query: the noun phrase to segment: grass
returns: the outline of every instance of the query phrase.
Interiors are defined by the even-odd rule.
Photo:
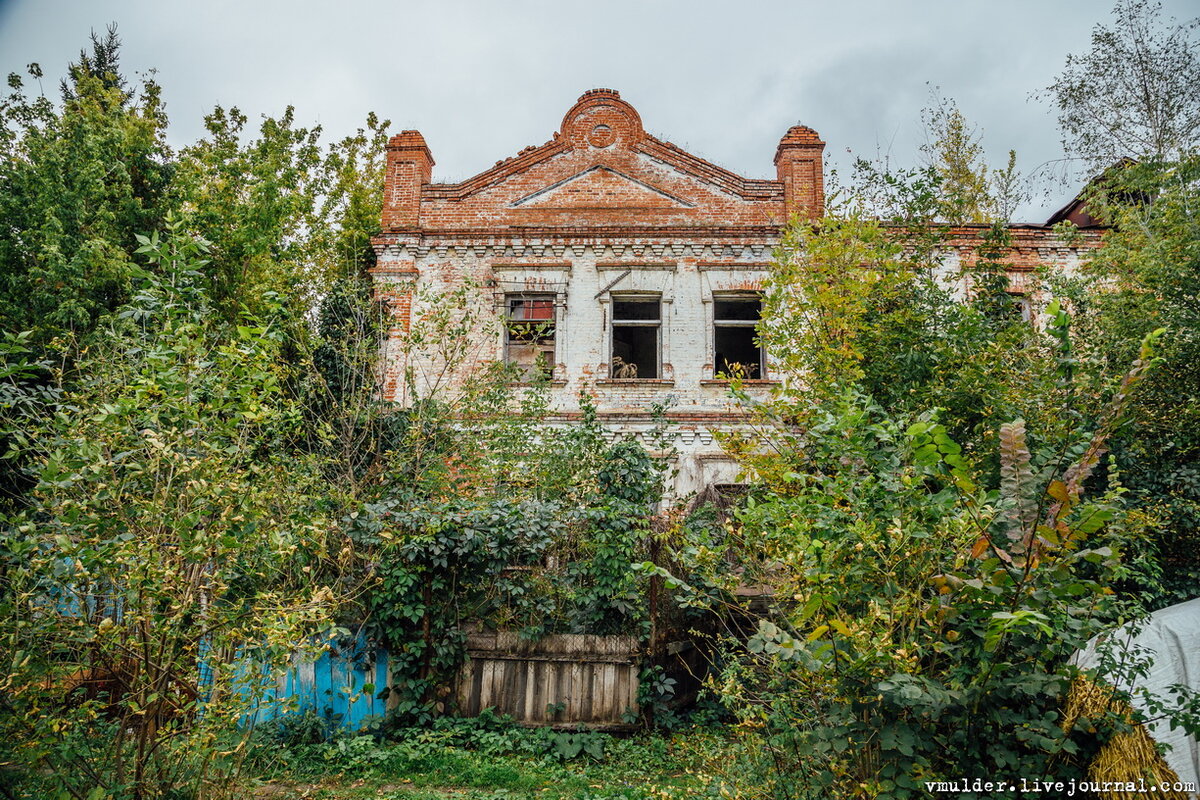
[[[258,777],[248,782],[245,796],[269,800],[358,800],[362,798],[385,798],[391,800],[428,800],[453,797],[462,800],[515,800],[526,798],[594,800],[634,800],[715,796],[734,744],[721,728],[693,728],[670,735],[643,734],[627,738],[585,733],[594,754],[604,747],[600,758],[581,750],[568,759],[556,744],[553,731],[517,729],[500,721],[458,721],[440,728],[399,730],[387,741],[367,736],[340,738],[328,743],[281,744],[264,739],[251,754],[248,773]]]

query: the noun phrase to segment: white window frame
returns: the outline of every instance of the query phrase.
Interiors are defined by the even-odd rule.
[[[712,378],[717,379],[722,370],[717,362],[716,334],[719,328],[751,328],[754,332],[754,338],[758,336],[757,328],[762,319],[763,292],[755,291],[714,291],[711,296],[711,332],[709,338],[712,356]],[[759,301],[759,318],[755,320],[723,320],[717,318],[717,304],[724,301],[751,300]],[[768,380],[769,374],[765,349],[760,343],[757,347],[758,353],[758,375],[750,380]]]
[[[664,351],[666,343],[666,309],[668,305],[661,292],[614,292],[609,295],[611,313],[607,327],[608,370],[610,380],[664,380]],[[656,333],[656,377],[639,376],[624,378],[617,377],[613,368],[613,361],[615,357],[614,337],[617,326],[626,327],[643,327],[654,328]],[[617,320],[616,315],[616,305],[623,302],[655,302],[658,307],[658,318],[653,320]]]

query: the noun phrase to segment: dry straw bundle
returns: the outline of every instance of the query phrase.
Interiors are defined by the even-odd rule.
[[[1134,722],[1134,710],[1128,703],[1116,696],[1115,688],[1100,685],[1081,677],[1074,682],[1068,696],[1063,727],[1068,731],[1081,717],[1095,719],[1110,711],[1120,714],[1132,727],[1131,731],[1117,734],[1104,745],[1088,767],[1088,779],[1095,783],[1117,782],[1138,784],[1142,780],[1147,785],[1175,784],[1180,779],[1162,757],[1144,725]],[[1098,794],[1104,800],[1145,800],[1146,795],[1140,792],[1124,791],[1105,791]],[[1163,800],[1189,800],[1189,795],[1183,792],[1158,790],[1154,796]]]

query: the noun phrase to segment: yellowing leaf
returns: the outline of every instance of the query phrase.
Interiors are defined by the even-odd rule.
[[[990,543],[988,538],[985,536],[981,536],[974,544],[971,551],[971,558],[980,558],[987,550]]]

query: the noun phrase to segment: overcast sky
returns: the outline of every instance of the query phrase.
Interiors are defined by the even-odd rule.
[[[1110,20],[1110,0],[922,0],[853,0],[769,2],[618,0],[533,0],[301,2],[126,0],[0,0],[0,68],[6,74],[37,60],[46,72],[43,86],[51,92],[92,31],[116,22],[124,45],[122,63],[127,74],[156,68],[170,117],[172,146],[184,145],[201,135],[203,117],[215,105],[238,106],[253,119],[294,105],[301,124],[320,123],[331,136],[346,135],[373,110],[392,121],[394,130],[417,128],[424,134],[436,161],[434,181],[460,181],[529,145],[547,142],[578,95],[593,87],[615,88],[640,112],[647,131],[750,178],[774,178],[774,148],[787,127],[800,122],[816,129],[827,143],[827,164],[846,169],[848,150],[867,157],[886,150],[900,163],[915,161],[922,136],[919,111],[929,103],[931,85],[953,100],[981,131],[992,162],[1001,165],[1011,147],[1027,171],[1062,155],[1054,114],[1033,96],[1060,72],[1067,54],[1087,51],[1093,25]],[[1062,188],[1053,197],[1037,197],[1019,216],[1040,223],[1069,193]],[[1164,0],[1166,14],[1182,19],[1196,15],[1196,0]]]

